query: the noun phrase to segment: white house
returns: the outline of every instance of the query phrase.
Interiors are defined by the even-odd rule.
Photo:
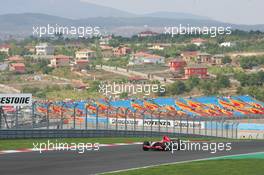
[[[53,55],[54,53],[54,46],[51,45],[47,43],[40,43],[39,45],[35,46],[36,51],[36,55]]]
[[[235,43],[229,42],[222,42],[224,43],[220,43],[219,46],[222,47],[231,47],[235,46]]]
[[[7,55],[9,55],[9,53],[11,46],[6,44],[2,44],[4,45],[0,45],[0,52],[2,52],[6,54]]]
[[[130,65],[149,64],[164,64],[165,62],[165,58],[161,56],[147,53],[145,52],[138,52],[134,54],[133,54],[130,59],[129,64]]]
[[[89,60],[91,58],[95,58],[96,56],[96,52],[92,50],[88,49],[82,49],[82,50],[75,52],[75,55],[76,59],[81,60]]]
[[[195,38],[191,40],[191,43],[197,46],[200,46],[207,42],[207,40],[205,39],[199,38]]]

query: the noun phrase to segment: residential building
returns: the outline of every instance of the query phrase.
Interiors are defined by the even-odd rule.
[[[110,35],[106,36],[101,36],[99,40],[99,44],[102,45],[109,45],[109,43],[112,38],[112,36]]]
[[[9,66],[9,70],[16,73],[25,73],[26,72],[26,68],[24,63],[11,63]]]
[[[144,52],[138,52],[134,54],[132,54],[132,55],[129,62],[130,65],[147,64],[164,64],[165,62],[165,58],[161,56],[153,54],[151,54]]]
[[[196,61],[198,63],[211,63],[211,54],[205,53],[198,53]]]
[[[55,55],[57,56],[53,56],[55,57],[51,59],[50,62],[51,67],[62,67],[69,66],[70,62],[70,58],[69,56],[61,55]]]
[[[106,45],[102,45],[100,46],[102,55],[104,58],[109,58],[113,56],[113,47]]]
[[[11,46],[7,44],[2,44],[4,45],[0,45],[0,52],[5,53],[7,55],[9,55],[9,52],[11,48]]]
[[[154,45],[148,48],[148,49],[153,50],[164,50],[164,47],[161,46],[157,44],[155,45]]]
[[[54,46],[53,46],[48,43],[40,43],[39,45],[35,46],[36,51],[36,55],[52,55],[54,54],[54,50],[55,50]]]
[[[207,67],[203,65],[199,64],[195,64],[197,65],[190,65],[186,67],[185,68],[184,70],[185,74],[185,78],[187,79],[193,76],[195,76],[203,79],[208,77]]]
[[[76,70],[80,70],[78,71],[85,69],[86,69],[89,64],[89,61],[87,60],[75,60],[74,65],[74,69]]]
[[[197,46],[200,46],[207,42],[207,40],[200,38],[195,38],[191,40],[191,43]]]
[[[217,55],[213,55],[212,58],[212,64],[221,65],[222,63],[222,61],[225,56],[226,55],[220,54],[215,54]]]
[[[147,30],[149,31],[144,31],[139,33],[138,36],[139,37],[146,37],[157,36],[158,34],[159,33],[154,32]]]
[[[119,57],[124,56],[131,53],[132,49],[131,51],[131,48],[127,47],[118,47],[113,49],[113,53],[115,57]]]
[[[18,55],[10,57],[8,59],[9,62],[16,62],[17,63],[25,61],[24,60],[24,58]]]
[[[76,59],[87,60],[92,59],[90,58],[95,58],[96,56],[96,52],[92,50],[88,49],[83,49],[81,50],[76,52],[75,55]]]
[[[178,72],[182,70],[187,64],[185,60],[184,62],[184,60],[180,58],[176,58],[176,59],[171,60],[169,63],[170,70],[174,72]]]
[[[194,62],[195,61],[197,57],[199,52],[195,51],[184,51],[186,52],[182,52],[181,55],[183,58],[183,60],[187,62],[187,63],[191,62]]]

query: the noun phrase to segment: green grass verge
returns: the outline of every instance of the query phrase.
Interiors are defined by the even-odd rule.
[[[115,173],[108,173],[108,175],[139,175],[137,174],[144,175],[159,175],[163,174],[174,175],[225,175],[223,174],[230,175],[263,175],[263,166],[264,160],[262,159],[244,159],[242,160],[217,160],[199,161],[190,163],[186,163],[170,165],[165,165],[154,167],[127,171]]]
[[[118,143],[137,142],[142,142],[146,140],[154,141],[159,140],[161,139],[159,138],[145,138],[127,137],[117,137],[115,138],[75,138],[51,139],[14,139],[0,140],[0,150],[20,149],[21,148],[33,148],[33,143],[39,142],[43,142],[47,143],[48,140],[51,142],[55,142],[72,143],[96,143],[105,144]]]

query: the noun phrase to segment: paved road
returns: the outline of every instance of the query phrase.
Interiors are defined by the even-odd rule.
[[[254,142],[232,143],[232,151],[228,152],[219,152],[215,154],[207,152],[178,152],[174,155],[169,152],[150,151],[146,152],[142,151],[141,145],[119,146],[115,147],[104,147],[99,150],[101,151],[93,152],[87,152],[83,154],[78,154],[75,152],[47,152],[40,154],[37,152],[10,154],[0,155],[0,175],[36,175],[34,174],[42,175],[56,175],[60,174],[65,175],[84,175],[100,173],[109,171],[153,165],[164,163],[175,162],[198,159],[224,155],[257,152],[264,151],[264,142],[258,141],[260,142]]]

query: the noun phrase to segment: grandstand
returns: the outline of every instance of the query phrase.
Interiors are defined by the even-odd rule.
[[[212,135],[214,129],[214,134],[218,136],[218,130],[228,129],[236,127],[237,130],[252,131],[264,131],[264,103],[255,99],[250,96],[230,96],[226,97],[208,96],[203,97],[194,97],[184,98],[180,97],[174,98],[166,98],[126,99],[115,100],[103,99],[90,99],[79,101],[74,101],[70,100],[64,101],[35,101],[31,109],[15,109],[11,107],[3,107],[1,117],[1,128],[29,128],[77,129],[85,129],[89,128],[104,129],[143,130],[156,130],[160,131],[166,129],[166,131],[175,132],[198,132],[209,129]],[[208,132],[204,131],[204,135]]]
[[[229,117],[242,117],[248,115],[264,115],[264,103],[255,99],[250,96],[236,96],[222,97],[210,96],[212,97],[178,98],[165,98],[143,99],[127,99],[117,100],[113,101],[105,99],[100,99],[96,100],[92,99],[84,101],[75,101],[53,102],[51,110],[53,114],[60,113],[62,109],[64,112],[68,111],[72,111],[75,109],[78,116],[82,118],[85,114],[86,107],[90,115],[94,114],[97,109],[99,113],[104,114],[106,110],[113,111],[120,109],[120,111],[127,109],[131,112],[140,111],[144,111],[148,112],[155,111],[169,112],[173,112],[178,115],[185,115],[191,117],[199,116],[200,117],[220,117],[224,116]],[[46,113],[49,102],[38,102],[36,107],[37,111]],[[119,117],[122,117],[121,112]]]

